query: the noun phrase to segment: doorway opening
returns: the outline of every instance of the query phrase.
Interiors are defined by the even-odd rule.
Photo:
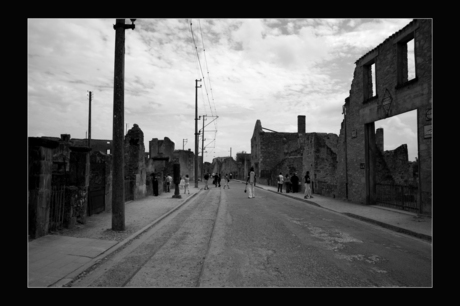
[[[374,165],[372,174],[373,178],[374,186],[372,187],[374,192],[373,201],[376,204],[409,211],[418,212],[421,206],[418,204],[419,180],[418,147],[417,126],[417,109],[385,119],[374,122],[375,126],[375,146],[373,160]]]

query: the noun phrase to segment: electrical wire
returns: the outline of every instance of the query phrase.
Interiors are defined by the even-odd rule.
[[[199,64],[200,69],[203,81],[204,86],[205,84],[205,89],[208,100],[208,102],[210,106],[211,111],[211,115],[214,116],[214,113],[213,115],[211,104],[209,100],[208,89],[207,91],[206,81],[203,72],[200,59],[199,56],[198,50],[193,33],[192,22],[190,22],[190,31],[191,29],[192,38],[196,51],[197,57]]]
[[[203,52],[205,60],[206,68],[208,76],[210,88],[212,99],[214,107],[214,110],[217,117],[217,113],[215,105],[215,100],[214,100],[212,88],[210,74],[209,75],[209,70],[207,62],[206,54],[205,50],[204,41],[202,33],[201,23],[200,20],[198,20],[200,28],[201,39],[202,39]]]

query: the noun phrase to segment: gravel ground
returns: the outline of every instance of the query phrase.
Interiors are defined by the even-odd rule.
[[[149,196],[145,198],[125,203],[125,231],[119,232],[112,230],[112,216],[111,212],[104,212],[88,217],[86,224],[78,224],[72,229],[64,229],[58,232],[52,234],[81,238],[100,239],[114,241],[122,241],[151,223],[169,211],[185,201],[189,197],[199,190],[191,187],[191,194],[181,194],[181,199],[172,198],[173,192],[169,193],[164,193],[159,196]]]

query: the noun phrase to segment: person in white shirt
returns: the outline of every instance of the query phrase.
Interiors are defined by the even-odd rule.
[[[278,188],[277,192],[283,193],[282,192],[282,188],[284,180],[284,178],[281,172],[280,173],[278,177]]]
[[[246,184],[248,187],[248,198],[254,198],[255,196],[254,189],[256,182],[256,178],[255,174],[254,169],[252,166],[248,175]]]
[[[225,174],[225,181],[224,188],[223,188],[224,190],[226,186],[229,190],[230,189],[229,187],[229,183],[230,179],[228,174]]]
[[[181,192],[183,188],[185,191],[185,181],[184,177],[181,177],[180,183],[179,186],[180,190],[179,188],[179,192]]]
[[[186,193],[190,194],[189,187],[189,183],[190,179],[188,173],[185,177],[184,190],[184,194],[186,194]]]

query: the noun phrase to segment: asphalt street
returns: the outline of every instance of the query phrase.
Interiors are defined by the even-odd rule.
[[[256,198],[249,199],[244,191],[244,185],[236,182],[228,189],[212,187],[199,193],[195,198],[151,229],[72,286],[77,287],[275,287],[428,287],[432,285],[431,243],[351,218],[345,215],[313,206],[266,190],[256,189]]]

